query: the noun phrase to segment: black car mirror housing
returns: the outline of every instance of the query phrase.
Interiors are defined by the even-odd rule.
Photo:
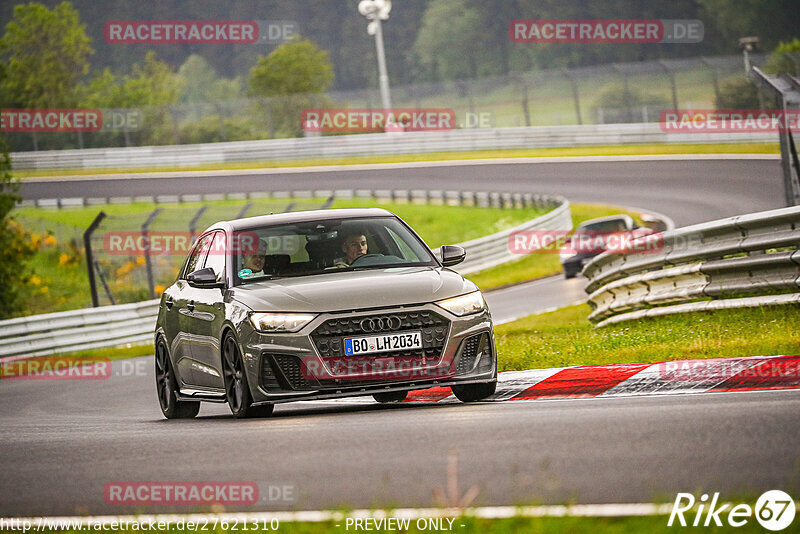
[[[447,267],[455,265],[463,262],[466,256],[466,252],[462,247],[455,245],[443,245],[441,248],[441,259],[443,265]]]
[[[208,267],[193,272],[187,275],[186,279],[190,286],[198,288],[224,288],[226,283],[217,281],[216,275],[213,269]]]

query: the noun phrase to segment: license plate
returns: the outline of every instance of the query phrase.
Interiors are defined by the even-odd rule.
[[[351,338],[344,338],[345,355],[353,355],[397,351],[416,349],[422,348],[422,339],[420,331],[408,331],[406,332],[401,332]]]

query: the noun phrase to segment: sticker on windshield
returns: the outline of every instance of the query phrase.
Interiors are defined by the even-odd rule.
[[[239,271],[238,274],[240,278],[245,278],[253,276],[253,273],[251,269],[246,268]]]

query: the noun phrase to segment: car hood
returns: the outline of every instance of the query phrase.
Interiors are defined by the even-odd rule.
[[[233,298],[256,311],[316,312],[337,311],[398,305],[425,303],[460,295],[477,289],[474,284],[457,273],[448,269],[428,267],[403,267],[331,273],[258,282],[232,288]]]

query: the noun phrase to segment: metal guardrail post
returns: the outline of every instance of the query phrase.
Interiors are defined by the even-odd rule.
[[[190,242],[193,243],[197,234],[196,229],[197,224],[199,220],[208,209],[208,205],[203,205],[198,211],[189,222]]]
[[[790,128],[783,128],[779,135],[786,201],[787,206],[800,205],[800,166],[794,141]],[[769,89],[778,97],[780,110],[786,115],[790,107],[800,105],[800,80],[791,76],[777,77],[770,76],[761,71],[758,67],[752,67],[752,76],[759,83],[759,87],[765,87]]]
[[[147,219],[141,228],[143,239],[144,237],[145,247],[144,254],[149,293],[151,298],[156,298],[155,291],[155,287],[152,267],[152,263],[150,259],[149,228],[159,213],[161,212],[162,208],[157,208],[150,213]]]
[[[580,102],[578,86],[574,76],[570,71],[562,68],[562,74],[568,79],[571,86],[575,108],[575,111],[578,125],[583,125],[580,107]]]
[[[252,208],[253,204],[254,203],[250,202],[243,207],[237,215],[236,217],[237,219],[244,218],[248,211]]]
[[[94,267],[94,258],[92,250],[91,241],[92,235],[102,221],[107,215],[101,210],[84,233],[83,236],[86,258],[87,270],[93,307],[99,307],[99,302],[95,280]]]
[[[716,68],[713,65],[706,57],[701,57],[700,61],[709,68],[711,75],[715,98],[715,103],[720,102],[720,93],[718,77]]]
[[[677,110],[679,108],[678,103],[677,87],[676,85],[674,73],[670,70],[667,64],[662,60],[658,60],[658,63],[666,73],[670,81],[671,90],[672,96],[673,109]]]
[[[116,301],[111,291],[107,281],[98,262],[96,258],[94,258],[94,267],[106,293],[111,305],[116,305]]]

